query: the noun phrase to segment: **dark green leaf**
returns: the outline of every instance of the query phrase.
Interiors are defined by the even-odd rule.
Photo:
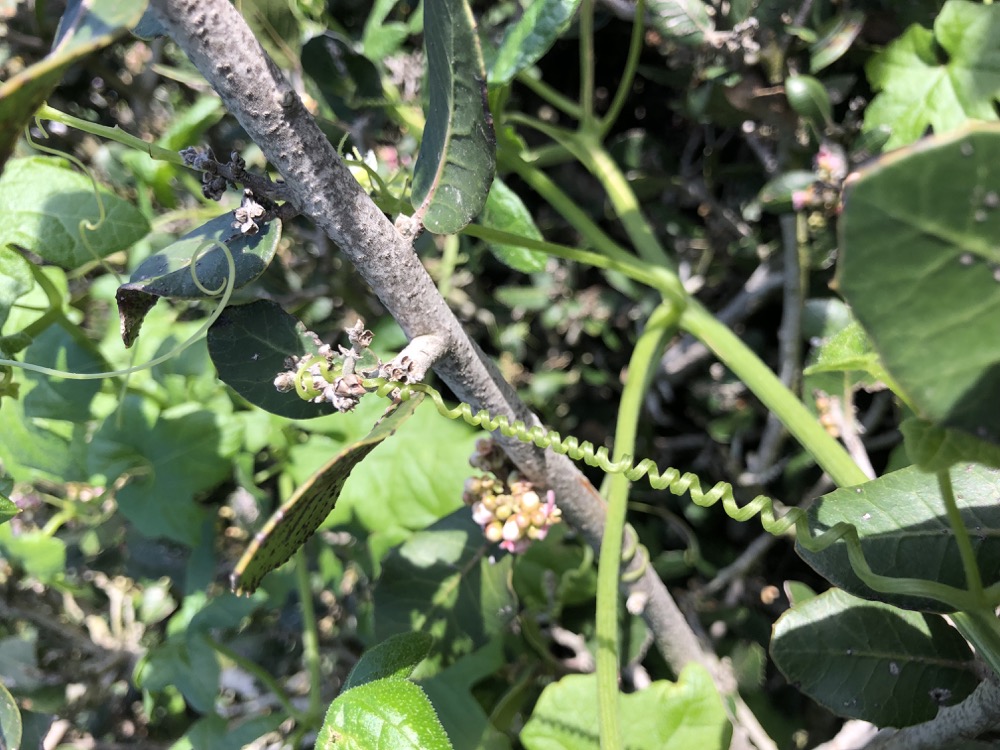
[[[215,651],[202,637],[189,639],[174,637],[150,650],[137,663],[134,674],[136,686],[146,690],[157,691],[167,688],[177,688],[194,710],[203,713],[212,712],[219,689],[220,667]]]
[[[308,41],[303,47],[301,61],[304,73],[315,82],[326,103],[338,118],[348,119],[354,116],[353,112],[365,103],[383,99],[383,88],[378,70],[369,59],[355,51],[350,40],[334,32],[329,31]]]
[[[846,11],[838,15],[826,29],[822,37],[810,46],[810,72],[815,74],[838,60],[846,53],[862,30],[865,20],[864,12],[857,11]]]
[[[790,682],[835,714],[895,728],[933,719],[942,704],[936,697],[944,687],[948,692],[947,705],[958,703],[972,691],[979,681],[974,672],[972,652],[962,637],[939,616],[903,611],[889,605],[862,600],[834,588],[788,609],[776,622],[770,650],[776,664]]]
[[[144,216],[131,204],[104,190],[99,191],[107,216],[95,230],[89,229],[80,222],[98,225],[100,213],[92,182],[84,175],[64,165],[61,160],[48,157],[33,157],[12,160],[0,178],[0,204],[4,209],[4,220],[0,225],[0,246],[11,244],[30,250],[45,260],[68,270],[72,270],[130,246],[148,234],[149,226]]]
[[[530,213],[519,196],[510,189],[501,179],[497,178],[493,183],[484,209],[479,218],[479,223],[487,227],[537,240],[543,239]],[[514,269],[526,273],[531,273],[544,270],[546,264],[547,256],[543,253],[514,245],[489,243],[490,250],[502,262]]]
[[[91,417],[90,403],[101,388],[101,381],[66,379],[27,371],[25,377],[35,384],[24,398],[24,414],[29,417],[56,419],[78,422],[84,422]],[[88,345],[84,345],[63,326],[51,326],[41,333],[25,351],[25,361],[67,372],[82,373],[104,372],[109,368],[101,356]]]
[[[832,114],[832,109],[829,95],[822,83],[812,76],[800,75],[789,75],[785,81],[785,91],[787,99],[793,110],[821,131],[831,122]]]
[[[873,88],[881,91],[865,112],[865,130],[886,124],[893,130],[886,148],[893,148],[911,143],[923,135],[929,125],[940,134],[955,128],[970,119],[997,120],[996,100],[1000,94],[1000,48],[995,44],[1000,32],[1000,6],[983,4],[961,0],[949,0],[936,18],[933,31],[914,25],[867,64],[866,72]]]
[[[636,693],[619,695],[619,702],[624,743],[630,750],[723,750],[729,747],[730,725],[725,708],[708,672],[701,666],[689,664],[681,673],[676,684],[661,680]],[[545,688],[520,736],[526,750],[585,750],[599,747],[598,728],[597,684],[595,675],[569,675]]]
[[[901,423],[900,429],[904,437],[907,453],[914,465],[926,472],[935,472],[949,469],[955,464],[962,462],[972,462],[1000,469],[1000,446],[980,440],[966,433],[941,427],[916,418],[910,418]]]
[[[202,225],[161,251],[147,258],[132,274],[129,282],[118,289],[117,298],[122,323],[123,341],[127,347],[133,344],[145,315],[159,297],[181,299],[213,299],[225,289],[230,273],[227,255],[217,243],[224,245],[231,255],[235,266],[234,289],[240,289],[260,276],[274,257],[281,234],[281,221],[276,219],[265,224],[259,233],[251,235],[243,234],[234,224],[232,213],[226,213]]]
[[[286,358],[318,353],[318,348],[315,337],[307,334],[303,325],[274,302],[261,300],[245,305],[228,307],[210,328],[207,336],[209,352],[221,380],[253,404],[272,413],[291,418],[303,419],[316,417],[332,413],[334,409],[328,402],[316,403],[305,401],[293,392],[279,392],[274,385],[275,376],[286,370]]]
[[[556,41],[568,29],[581,0],[533,0],[519,19],[506,30],[489,73],[489,84],[507,84],[519,73],[532,65],[544,56]]]
[[[316,741],[316,748],[343,750],[452,750],[452,746],[440,723],[430,702],[422,690],[412,682],[400,679],[383,679],[361,685],[341,694],[330,705]]]
[[[930,580],[961,588],[966,586],[959,550],[947,517],[936,476],[909,466],[857,487],[839,489],[822,497],[809,511],[810,526],[817,534],[843,521],[856,526],[865,557],[874,572],[882,575]],[[996,584],[1000,561],[1000,471],[973,464],[954,467],[950,473],[959,512],[969,533],[984,585]],[[848,561],[846,543],[842,539],[821,553],[810,552],[797,545],[798,553],[825,578],[851,593],[865,598],[888,602],[900,607],[935,612],[947,612],[953,609],[942,603],[925,598],[873,592],[856,577]]]
[[[471,652],[505,629],[507,623],[515,614],[515,600],[509,585],[511,557],[507,555],[492,563],[486,550],[493,546],[483,538],[481,530],[472,520],[470,511],[464,508],[423,531],[418,532],[387,556],[383,564],[381,579],[375,595],[376,634],[381,638],[417,630],[434,634],[440,647],[446,650],[436,658],[445,665],[460,656]]]
[[[920,416],[1000,443],[1000,362],[1000,249],[996,242],[1000,227],[1000,128],[982,125],[947,138],[931,140],[913,150],[886,156],[849,183],[840,225],[841,245],[837,284],[870,336],[887,371]]]
[[[385,678],[395,678],[404,679],[410,676],[414,669],[429,653],[433,640],[430,635],[423,633],[402,633],[385,640],[365,652],[351,671],[343,686],[344,690]]]
[[[105,476],[109,485],[123,475],[131,479],[116,495],[120,512],[144,535],[153,538],[165,537],[192,547],[198,545],[207,509],[196,503],[196,495],[214,487],[230,473],[229,457],[234,449],[233,428],[226,415],[188,405],[156,415],[151,413],[135,398],[126,398],[116,419],[107,419],[94,436],[88,455],[88,468],[93,473]]]
[[[423,398],[413,397],[391,410],[372,429],[366,437],[343,450],[302,485],[293,494],[274,514],[256,535],[235,568],[231,578],[232,589],[239,594],[251,594],[256,590],[264,576],[284,563],[312,536],[333,509],[348,478],[355,467],[384,440],[392,435],[406,419],[410,417]]]
[[[457,233],[483,210],[494,177],[496,144],[492,116],[487,107],[485,74],[480,44],[471,12],[465,0],[425,0],[425,41],[428,64],[429,105],[421,149],[415,166],[411,197],[417,216],[429,231],[439,234]]]
[[[58,84],[67,68],[73,63],[89,54],[110,44],[121,31],[138,23],[146,7],[146,0],[83,0],[62,18],[56,43],[51,52],[41,61],[22,70],[0,85],[0,170],[9,158],[17,141],[34,112],[41,106]]]

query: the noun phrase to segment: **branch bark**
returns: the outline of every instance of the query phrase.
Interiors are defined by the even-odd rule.
[[[413,251],[411,242],[399,233],[354,179],[276,65],[269,59],[236,9],[226,0],[153,0],[150,5],[166,30],[214,88],[226,106],[283,177],[292,203],[315,223],[342,249],[410,339],[425,335],[441,336],[448,344],[433,368],[460,399],[479,409],[537,425],[538,419],[523,403],[492,362],[465,333]],[[554,491],[565,518],[595,550],[599,548],[604,527],[605,505],[597,490],[568,458],[519,442],[495,437],[528,480]],[[644,616],[663,655],[677,672],[691,661],[707,666],[723,694],[735,694],[736,683],[731,669],[701,644],[662,583],[648,566],[643,576],[626,588],[626,594],[645,597]]]

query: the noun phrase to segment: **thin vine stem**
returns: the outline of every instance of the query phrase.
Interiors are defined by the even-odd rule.
[[[615,750],[621,747],[621,729],[619,718],[618,668],[619,664],[618,605],[619,583],[630,479],[623,473],[611,474],[608,490],[608,507],[598,564],[596,629],[597,649],[596,663],[598,686],[599,730],[602,750]],[[636,437],[646,387],[656,366],[665,338],[676,325],[680,313],[673,304],[663,303],[654,310],[636,344],[629,362],[628,376],[619,405],[615,439],[615,460],[634,454]]]
[[[309,697],[309,716],[318,717],[322,714],[322,698],[321,694],[322,678],[318,629],[309,576],[309,568],[302,546],[296,551],[294,562],[297,588],[301,607],[303,622],[302,632],[303,660],[310,678]]]
[[[966,581],[966,585],[970,592],[982,595],[983,589],[982,579],[970,538],[955,499],[954,490],[949,470],[941,470],[936,472],[936,476],[948,518],[962,562]]]
[[[235,663],[242,669],[256,678],[270,691],[297,725],[308,726],[308,716],[296,708],[288,695],[274,677],[262,667],[225,645],[204,634],[203,637],[205,642],[221,655]]]
[[[594,36],[594,18],[595,0],[582,0],[578,18],[580,47],[580,128],[588,131],[600,126],[594,115],[595,61]]]
[[[634,17],[628,54],[625,66],[620,78],[617,90],[607,112],[601,120],[599,131],[601,139],[605,138],[617,120],[631,91],[644,43],[646,0],[637,0],[634,11]]]

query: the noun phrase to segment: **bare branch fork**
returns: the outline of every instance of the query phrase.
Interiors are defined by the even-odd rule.
[[[226,106],[282,176],[289,201],[323,230],[344,252],[411,340],[430,335],[444,342],[433,369],[459,398],[476,408],[534,425],[539,423],[491,361],[465,333],[413,251],[411,241],[397,231],[355,180],[273,61],[269,59],[237,10],[226,0],[153,0],[151,6],[166,30],[215,89]],[[599,547],[605,522],[605,504],[595,488],[568,458],[514,440],[495,437],[522,473],[536,485],[554,490],[565,518],[595,550]],[[692,661],[707,666],[723,694],[734,695],[737,686],[731,668],[702,645],[661,581],[648,566],[640,577],[625,587],[628,597],[646,602],[643,614],[663,655],[677,671]],[[629,565],[638,572],[642,560],[636,559]]]

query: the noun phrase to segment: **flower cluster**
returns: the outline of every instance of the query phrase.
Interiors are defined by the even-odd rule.
[[[551,527],[561,521],[561,511],[555,504],[555,496],[552,490],[547,491],[544,500],[534,489],[532,483],[517,477],[516,472],[511,472],[504,482],[491,472],[467,479],[463,496],[464,502],[472,508],[473,519],[480,525],[486,538],[492,542],[498,542],[501,548],[512,553],[524,552],[533,541],[544,539]],[[504,473],[497,464],[497,451],[489,440],[482,440],[477,443],[477,449],[469,463],[485,471]]]

